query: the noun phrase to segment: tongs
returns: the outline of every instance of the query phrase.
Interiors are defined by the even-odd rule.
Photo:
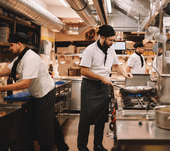
[[[113,84],[113,85],[119,88],[123,89],[125,88],[121,86],[114,83]]]

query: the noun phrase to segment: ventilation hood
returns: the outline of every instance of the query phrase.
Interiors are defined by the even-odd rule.
[[[91,14],[93,12],[92,11],[89,7],[87,2],[84,0],[67,0],[70,5],[85,22],[86,24],[86,26],[73,25],[69,25],[65,24],[57,17],[42,7],[38,5],[30,0],[0,0],[0,6],[5,9],[9,10],[21,16],[25,17],[31,21],[37,24],[45,27],[53,31],[57,31],[63,33],[75,34],[79,34],[90,26],[94,26],[99,24],[99,20],[95,20],[97,19]]]

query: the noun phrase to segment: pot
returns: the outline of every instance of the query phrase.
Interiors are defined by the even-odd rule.
[[[161,105],[163,106],[158,106],[154,108],[155,112],[155,125],[158,127],[166,129],[170,129],[170,105]]]
[[[114,86],[118,87],[122,89],[123,89],[124,92],[131,94],[142,94],[151,92],[153,89],[152,87],[148,86],[132,86],[122,87],[118,85],[114,84]]]

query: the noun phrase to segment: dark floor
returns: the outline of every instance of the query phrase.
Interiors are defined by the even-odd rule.
[[[65,137],[65,140],[69,147],[70,148],[69,151],[78,151],[77,146],[77,142],[78,128],[79,118],[79,114],[75,115],[70,115],[69,119],[62,125],[62,129]],[[110,138],[107,134],[112,132],[109,128],[109,123],[110,122],[106,123],[105,127],[103,143],[103,146],[110,151],[111,149],[114,145],[114,140]],[[94,135],[93,137],[94,126],[91,126],[90,128],[90,132],[88,144],[87,148],[88,147],[90,151],[93,151],[93,143]]]

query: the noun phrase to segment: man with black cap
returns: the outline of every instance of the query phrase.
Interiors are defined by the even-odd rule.
[[[133,75],[125,73],[119,64],[115,51],[113,47],[111,47],[114,41],[115,37],[115,31],[111,26],[107,25],[102,25],[99,29],[98,33],[100,36],[99,40],[93,43],[86,48],[83,53],[82,59],[80,65],[81,69],[81,73],[83,77],[81,88],[81,106],[79,126],[78,133],[78,137],[77,144],[79,151],[90,151],[87,147],[89,131],[90,129],[90,125],[95,125],[94,134],[94,151],[108,151],[102,146],[104,127],[106,122],[108,122],[109,95],[110,86],[114,86],[109,78],[109,75],[111,71],[111,67],[113,66],[115,70],[127,78],[132,78]]]
[[[145,49],[143,43],[135,43],[133,47],[135,48],[135,53],[134,53],[129,57],[127,65],[126,72],[129,73],[129,72],[133,74],[145,74],[145,62],[144,58],[142,54],[144,53]]]
[[[64,140],[63,134],[59,123],[55,116],[55,112],[54,110],[56,91],[55,85],[53,80],[49,74],[43,61],[37,54],[27,47],[30,37],[24,33],[20,32],[13,34],[9,40],[10,44],[10,49],[13,54],[17,56],[8,66],[0,71],[0,76],[7,76],[12,74],[13,80],[17,83],[6,85],[0,85],[0,91],[17,90],[22,90],[27,88],[33,98],[31,102],[33,106],[34,112],[33,119],[33,133],[40,146],[40,151],[50,151],[53,143],[58,147],[58,151],[66,151],[69,149],[67,145]],[[17,82],[16,74],[19,74],[19,79]]]

